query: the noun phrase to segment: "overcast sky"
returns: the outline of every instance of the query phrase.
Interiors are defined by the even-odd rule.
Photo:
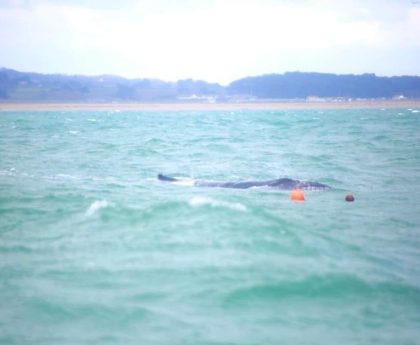
[[[224,83],[246,76],[289,71],[308,71],[358,74],[367,72],[379,75],[420,75],[420,1],[411,0],[240,0],[79,0],[0,0],[0,66],[25,71],[74,74],[112,74],[132,78],[156,78],[167,80],[191,78]]]

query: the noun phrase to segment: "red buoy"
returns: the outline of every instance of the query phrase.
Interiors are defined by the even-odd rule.
[[[352,194],[348,194],[347,196],[346,194],[345,200],[348,202],[353,202],[355,199],[353,195]]]

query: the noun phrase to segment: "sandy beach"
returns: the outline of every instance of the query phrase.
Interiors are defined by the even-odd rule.
[[[299,109],[336,109],[379,108],[420,108],[420,100],[364,100],[362,101],[334,101],[316,102],[294,101],[264,102],[222,103],[0,103],[0,111],[73,111],[83,110],[104,111],[114,111],[119,110],[124,111],[129,110],[142,111],[165,110],[163,111],[178,110],[276,110]]]

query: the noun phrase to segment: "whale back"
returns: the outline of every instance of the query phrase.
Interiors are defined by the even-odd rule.
[[[192,181],[194,186],[203,187],[226,188],[243,189],[263,187],[267,187],[276,189],[287,190],[299,189],[308,190],[326,190],[331,188],[324,184],[317,182],[303,181],[295,180],[288,178],[280,178],[280,179],[261,181],[246,181],[222,182],[210,181],[198,180]],[[182,182],[183,180],[167,176],[162,174],[158,174],[158,179],[162,181],[169,182]]]

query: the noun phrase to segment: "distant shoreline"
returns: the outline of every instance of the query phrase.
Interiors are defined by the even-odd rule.
[[[289,101],[267,102],[210,103],[0,103],[0,112],[15,111],[118,111],[116,110],[126,111],[130,110],[137,111],[161,111],[194,110],[260,110],[319,109],[350,109],[413,108],[420,108],[420,100],[365,100],[361,101],[329,101],[321,102]]]

